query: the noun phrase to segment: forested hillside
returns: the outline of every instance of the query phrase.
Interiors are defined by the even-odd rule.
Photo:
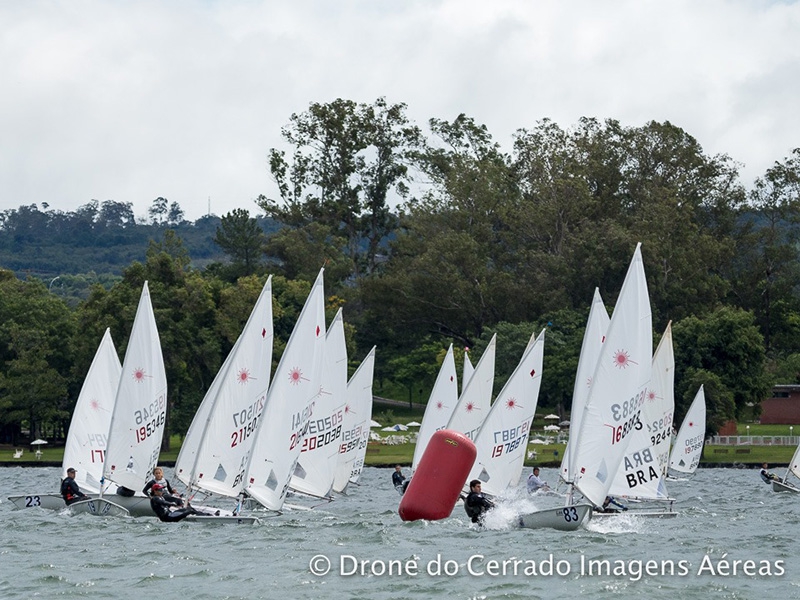
[[[109,327],[122,354],[141,285],[149,280],[170,381],[169,430],[183,433],[214,374],[234,342],[267,275],[275,274],[276,356],[286,340],[312,280],[324,265],[329,318],[343,306],[352,368],[376,344],[376,388],[403,400],[425,401],[447,345],[470,347],[476,360],[495,331],[498,335],[496,391],[512,370],[532,332],[547,327],[540,406],[569,408],[583,329],[594,290],[598,288],[611,312],[635,244],[641,242],[653,314],[655,343],[671,320],[676,357],[676,420],[680,420],[700,384],[705,384],[710,430],[758,405],[774,382],[800,383],[800,148],[789,152],[754,182],[741,182],[737,164],[725,155],[709,156],[689,133],[666,121],[635,127],[587,118],[567,129],[547,120],[516,134],[512,151],[503,151],[486,128],[463,114],[450,121],[432,118],[425,130],[408,120],[403,104],[360,104],[342,99],[294,114],[281,133],[292,151],[271,150],[268,163],[279,194],[258,199],[263,215],[240,210],[186,224],[178,207],[158,198],[149,223],[135,224],[124,207],[108,201],[65,215],[34,206],[3,212],[0,223],[0,282],[0,424],[5,439],[15,439],[23,428],[45,435],[63,435],[80,384],[105,327]],[[85,288],[84,300],[59,288],[68,270],[106,285]],[[40,281],[20,281],[26,271],[43,275]],[[99,281],[105,272],[119,279]]]

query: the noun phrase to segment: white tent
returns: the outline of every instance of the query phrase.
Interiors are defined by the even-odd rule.
[[[370,428],[375,427],[381,427],[381,424],[375,421],[376,420],[371,420],[370,424]]]
[[[414,421],[407,423],[407,426],[410,427],[420,427],[421,425],[421,423]]]

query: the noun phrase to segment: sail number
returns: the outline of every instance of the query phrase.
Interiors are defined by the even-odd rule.
[[[135,425],[141,425],[148,421],[157,419],[157,413],[160,411],[164,411],[165,407],[165,397],[163,394],[148,405],[139,410],[134,410]]]
[[[640,393],[620,405],[615,403],[611,407],[613,419],[618,422],[627,419],[634,414],[641,405],[645,395],[645,390],[642,390]]]
[[[564,518],[566,522],[575,522],[579,521],[579,515],[576,508],[573,506],[569,506],[571,507],[566,507],[562,509],[562,513]]]
[[[634,429],[641,429],[641,424],[639,420],[640,412],[639,411],[623,424],[618,426],[610,426],[612,430],[612,445],[620,442]]]
[[[342,442],[339,447],[338,454],[345,454],[357,449],[361,446],[362,434],[362,425],[359,425],[349,430],[342,432]],[[366,446],[366,438],[364,438],[364,443]]]
[[[247,439],[255,432],[260,414],[255,417],[245,426],[241,427],[230,435],[232,441],[230,447],[233,448]]]
[[[163,411],[151,421],[141,426],[136,429],[136,439],[137,443],[141,443],[156,433],[165,423],[165,411]]]
[[[248,407],[232,414],[232,417],[235,428],[244,427],[247,422],[252,420],[260,415],[264,406],[264,395]]]
[[[514,440],[510,442],[505,444],[500,444],[493,447],[492,454],[492,458],[498,457],[506,453],[512,452],[517,449],[525,438],[523,437],[519,437]]]
[[[317,435],[307,436],[303,438],[301,449],[301,452],[311,451],[329,444],[336,441],[339,437],[341,433],[341,425],[332,430]]]
[[[231,449],[242,443],[252,435],[256,430],[258,422],[264,407],[265,396],[262,396],[248,407],[236,412],[232,413],[233,425],[239,429],[234,430],[230,436],[231,440]]]

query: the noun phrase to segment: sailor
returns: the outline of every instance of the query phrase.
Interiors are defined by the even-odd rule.
[[[396,465],[395,470],[392,474],[392,483],[396,490],[402,495],[405,491],[403,484],[406,479],[402,472],[401,465]]]
[[[760,471],[760,475],[765,484],[769,484],[773,481],[778,481],[781,479],[776,475],[768,471],[768,464],[764,462]]]
[[[618,513],[621,511],[627,511],[628,507],[625,506],[614,499],[610,496],[606,496],[606,497],[601,507],[595,507],[595,512],[608,513]]]
[[[198,514],[194,508],[188,505],[184,508],[179,508],[172,510],[173,507],[180,506],[180,500],[174,499],[167,500],[163,495],[164,488],[161,484],[155,483],[150,487],[152,495],[150,499],[151,507],[158,518],[164,522],[176,522],[181,520],[190,515]]]
[[[476,479],[470,482],[470,492],[467,496],[464,502],[464,507],[467,514],[473,523],[482,523],[484,517],[486,512],[495,506],[492,502],[485,498],[481,490],[481,481]]]
[[[82,492],[81,492],[78,485],[75,481],[76,469],[71,467],[67,469],[67,475],[61,482],[60,492],[66,503],[68,505],[88,497]]]
[[[549,490],[548,484],[539,477],[540,470],[539,467],[534,467],[532,472],[527,481],[527,489],[530,494],[534,493],[540,489]]]

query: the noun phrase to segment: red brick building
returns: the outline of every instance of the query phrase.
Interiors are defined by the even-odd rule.
[[[772,388],[772,396],[762,401],[761,406],[762,410],[760,420],[760,424],[800,424],[800,385],[793,384],[791,385],[777,385]]]

